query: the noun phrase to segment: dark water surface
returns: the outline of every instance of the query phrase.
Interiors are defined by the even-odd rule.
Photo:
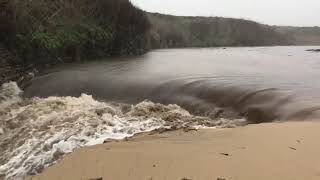
[[[41,97],[56,96],[79,96],[83,93],[89,94],[100,100],[130,103],[137,103],[146,99],[166,104],[172,103],[177,104],[198,115],[232,118],[247,117],[249,121],[256,123],[278,120],[314,120],[320,117],[320,53],[308,52],[306,50],[320,47],[251,47],[249,48],[236,48],[182,49],[160,50],[153,51],[141,57],[116,59],[86,63],[65,65],[57,68],[36,78],[25,90],[25,97],[37,96]]]

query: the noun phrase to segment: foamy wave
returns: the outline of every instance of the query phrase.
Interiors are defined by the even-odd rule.
[[[121,139],[132,136],[138,133],[151,131],[159,128],[168,127],[181,128],[193,126],[202,127],[229,126],[230,122],[222,120],[216,121],[203,117],[194,116],[177,105],[163,105],[145,101],[133,106],[117,104],[110,104],[94,100],[91,96],[84,94],[79,98],[71,97],[60,97],[38,98],[23,100],[19,97],[21,90],[17,87],[15,83],[4,84],[0,96],[5,102],[1,102],[0,119],[0,148],[1,152],[0,163],[0,178],[9,179],[18,179],[41,172],[45,168],[51,165],[60,159],[64,154],[73,152],[77,148],[99,144],[109,139]]]
[[[9,82],[11,83],[6,83],[1,86],[0,89],[0,110],[5,108],[11,105],[12,104],[16,103],[20,101],[22,101],[21,100],[20,96],[19,96],[22,92],[18,86],[15,82]]]

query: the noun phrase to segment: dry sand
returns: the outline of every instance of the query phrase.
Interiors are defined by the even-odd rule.
[[[93,147],[80,149],[64,158],[60,163],[49,168],[43,173],[30,179],[37,180],[87,180],[91,179],[116,180],[180,180],[184,179],[201,180],[215,180],[219,178],[230,180],[320,180],[320,123],[314,122],[291,122],[289,123],[283,123],[252,125],[240,128],[230,129],[213,129],[188,132],[178,131],[160,134],[146,135],[140,135],[128,141],[122,142],[114,142]]]

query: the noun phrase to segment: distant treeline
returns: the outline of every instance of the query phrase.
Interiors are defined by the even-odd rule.
[[[153,47],[161,48],[184,47],[197,47],[232,46],[257,46],[280,45],[286,45],[290,44],[290,40],[285,36],[279,33],[272,27],[264,25],[251,21],[238,19],[215,17],[186,17],[157,14],[158,13],[148,13],[148,16],[152,25],[152,37],[151,41]]]
[[[280,33],[284,36],[288,37],[294,45],[320,45],[320,27],[314,26],[316,27],[300,27],[280,26],[275,26],[276,31]]]
[[[217,17],[191,17],[166,15],[155,13],[147,13],[152,26],[151,31],[151,37],[150,41],[153,48],[169,48],[192,47],[206,47],[229,46],[264,46],[287,45],[320,45],[320,27],[297,27],[271,26],[262,24],[252,21],[240,19]]]
[[[150,25],[146,13],[133,6],[129,0],[36,0],[32,1],[26,0],[2,0],[0,3],[0,43],[4,44],[10,51],[14,51],[24,62],[28,63],[38,61],[71,61],[78,60],[82,58],[93,58],[104,57],[114,55],[125,55],[142,54],[148,50],[148,33]]]

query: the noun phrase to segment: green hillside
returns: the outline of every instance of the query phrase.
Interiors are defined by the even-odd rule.
[[[276,31],[274,27],[260,24],[256,22],[245,20],[229,18],[213,17],[186,17],[165,15],[154,13],[147,13],[152,26],[151,32],[152,36],[151,42],[153,47],[158,48],[187,47],[199,47],[232,46],[259,46],[282,45],[290,45],[292,43],[288,37]]]

